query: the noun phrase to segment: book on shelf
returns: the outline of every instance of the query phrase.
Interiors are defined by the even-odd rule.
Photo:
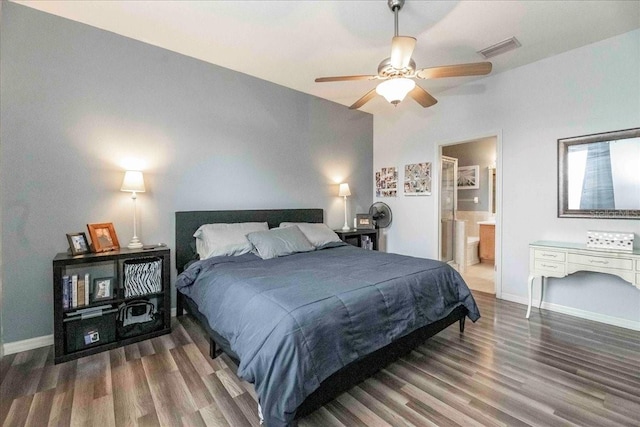
[[[66,275],[62,277],[62,301],[63,309],[67,311],[70,307],[70,303],[69,305],[70,299],[70,276]]]
[[[84,278],[85,286],[84,295],[84,299],[85,305],[89,305],[90,301],[89,295],[90,293],[90,283],[91,285],[90,278],[90,274],[86,273]]]
[[[80,307],[84,306],[85,281],[83,277],[79,277],[78,279],[77,302],[77,307]]]
[[[76,309],[78,300],[77,301],[78,289],[78,275],[75,274],[71,276],[71,296],[72,294],[71,307]]]
[[[361,239],[361,248],[368,250],[373,250],[373,241],[370,236],[362,236]]]
[[[368,245],[369,237],[367,236],[361,236],[361,245],[360,243],[361,248],[366,249],[368,249]]]

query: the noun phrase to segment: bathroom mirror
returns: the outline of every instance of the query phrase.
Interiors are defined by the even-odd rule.
[[[562,139],[558,139],[558,217],[564,217],[627,219],[640,219],[640,128],[624,130]]]

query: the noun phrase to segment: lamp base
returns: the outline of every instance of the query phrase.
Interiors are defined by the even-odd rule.
[[[351,228],[347,225],[346,225],[342,227],[342,231],[349,231]]]
[[[134,236],[130,242],[127,247],[130,249],[139,249],[143,247],[143,243],[141,242],[140,241],[137,236]]]

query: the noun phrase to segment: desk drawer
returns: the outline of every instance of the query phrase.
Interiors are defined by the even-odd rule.
[[[541,273],[545,273],[542,275],[547,275],[547,273],[554,273],[563,276],[565,275],[565,265],[562,263],[558,263],[556,262],[537,259],[535,262],[535,271]],[[563,252],[560,254],[564,256]]]
[[[565,253],[563,252],[553,251],[547,250],[535,249],[535,256],[534,254],[535,259],[548,260],[552,261],[565,262]]]
[[[600,256],[596,256],[575,254],[569,254],[569,262],[571,263],[606,269],[633,270],[633,259],[616,258],[612,258]]]

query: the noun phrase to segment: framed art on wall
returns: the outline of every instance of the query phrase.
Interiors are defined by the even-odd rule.
[[[423,162],[425,163],[409,164],[405,165],[404,186],[404,194],[407,196],[431,195],[431,162]]]
[[[107,251],[118,250],[120,247],[114,227],[112,223],[101,223],[97,224],[87,224],[87,226],[95,252],[103,252]]]
[[[398,176],[396,167],[384,167],[375,172],[376,192],[376,197],[397,197],[397,176]]]
[[[479,165],[473,165],[471,166],[462,166],[458,167],[457,187],[460,191],[460,189],[479,189]]]

